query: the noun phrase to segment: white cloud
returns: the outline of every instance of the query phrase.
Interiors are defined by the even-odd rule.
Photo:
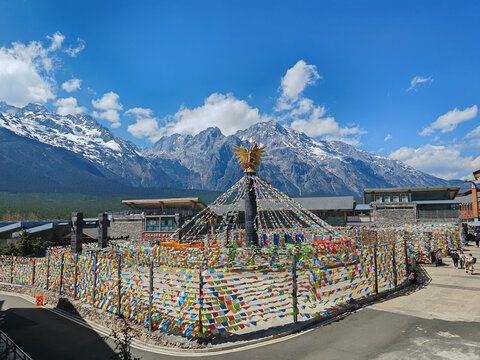
[[[419,86],[423,84],[425,88],[428,84],[429,86],[433,81],[434,80],[432,76],[426,77],[418,76],[416,76],[412,78],[409,88],[406,89],[407,92],[414,90],[417,90]]]
[[[473,130],[469,132],[466,136],[468,138],[475,138],[480,137],[480,126],[477,127]]]
[[[333,116],[328,115],[325,106],[321,105],[316,105],[313,100],[302,96],[303,92],[307,86],[315,84],[318,79],[323,78],[318,74],[316,66],[306,64],[304,60],[300,60],[291,68],[287,70],[285,75],[281,81],[281,94],[276,104],[277,120],[284,123],[290,124],[289,126],[295,130],[303,132],[308,135],[314,137],[321,137],[328,139],[340,140],[355,145],[360,145],[360,136],[366,132],[357,126],[344,127],[340,126]]]
[[[388,134],[387,135],[384,139],[385,142],[390,141],[388,140],[392,139],[392,137],[390,133]]]
[[[300,96],[308,85],[312,85],[316,83],[317,80],[322,78],[318,73],[315,65],[309,65],[303,60],[299,60],[292,68],[288,69],[284,77],[282,78],[280,87],[281,89],[281,95],[277,102],[276,110],[281,111],[291,109],[294,103],[297,102]]]
[[[94,111],[93,114],[96,117],[102,118],[112,123],[111,127],[115,128],[119,127],[121,124],[119,120],[119,111],[123,109],[123,107],[118,101],[120,96],[112,91],[104,94],[102,98],[91,101],[94,108],[101,110],[101,112]]]
[[[477,104],[473,106],[464,110],[459,110],[456,108],[439,117],[437,120],[420,132],[420,136],[424,136],[433,134],[436,130],[440,130],[441,133],[446,133],[455,130],[457,126],[461,123],[472,119],[476,117],[478,112]]]
[[[234,134],[236,131],[247,128],[255,123],[269,120],[269,118],[260,114],[258,108],[252,108],[247,102],[237,99],[231,94],[225,94],[214,93],[206,98],[203,105],[192,109],[185,108],[181,107],[177,113],[168,118],[168,123],[160,129],[161,135],[170,135],[175,133],[188,134],[196,134],[210,127],[217,127],[226,135]]]
[[[72,57],[76,57],[80,52],[84,50],[85,46],[85,41],[82,39],[77,37],[78,43],[77,47],[70,47],[64,50],[68,55]]]
[[[415,168],[422,171],[444,179],[455,179],[462,178],[476,169],[480,168],[480,156],[475,158],[471,156],[462,156],[461,151],[461,147],[457,145],[443,146],[426,144],[418,148],[403,147],[393,152],[389,156],[390,158],[402,161]]]
[[[54,105],[57,106],[57,113],[61,115],[74,115],[85,112],[87,108],[80,106],[78,106],[77,101],[77,99],[73,97],[70,97],[66,98],[61,98],[56,101],[55,101]]]
[[[158,141],[161,136],[157,120],[153,115],[152,109],[137,107],[128,110],[124,113],[135,118],[136,122],[128,126],[128,130],[134,137],[139,138],[148,138],[152,142]]]
[[[51,44],[49,48],[47,49],[50,51],[55,51],[61,48],[62,44],[65,39],[65,36],[59,32],[57,31],[51,36],[47,36],[48,39],[51,40]]]
[[[61,84],[62,89],[70,93],[72,92],[80,89],[82,80],[74,78],[65,82]]]
[[[51,45],[46,49],[40,41],[32,41],[28,45],[21,43],[15,42],[8,48],[4,46],[0,48],[0,99],[12,105],[19,106],[23,106],[30,102],[37,102],[42,103],[55,98],[55,88],[56,84],[53,75],[54,65],[56,60],[53,52],[61,47],[64,37],[61,33],[57,32],[54,35],[46,37],[51,40]]]

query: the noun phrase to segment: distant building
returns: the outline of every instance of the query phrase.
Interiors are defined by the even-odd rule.
[[[386,225],[394,225],[424,223],[458,223],[460,220],[460,202],[454,199],[461,188],[458,186],[449,186],[445,187],[423,187],[364,189],[364,200],[365,204],[370,204],[371,208],[371,215],[374,220],[375,225],[379,226]]]
[[[110,237],[115,238],[127,236],[133,239],[168,239],[173,234],[176,229],[182,226],[185,221],[193,217],[207,206],[201,199],[193,198],[150,199],[132,200],[123,200],[122,203],[130,207],[133,210],[129,214],[121,215],[113,214],[110,224]]]

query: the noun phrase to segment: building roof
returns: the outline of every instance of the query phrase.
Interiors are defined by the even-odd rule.
[[[439,204],[460,204],[460,201],[456,200],[427,200],[423,201],[413,201],[418,205],[423,205],[434,204],[432,205]]]
[[[457,194],[461,187],[459,186],[445,186],[441,187],[418,187],[396,188],[376,188],[364,189],[364,193],[384,193],[388,194],[395,193],[422,192],[433,192],[442,191],[440,192],[449,191],[453,191]]]
[[[133,209],[145,207],[152,207],[173,206],[193,205],[203,210],[207,206],[204,202],[197,197],[193,197],[191,198],[178,198],[156,199],[150,199],[128,200],[122,200],[122,203],[132,208]]]
[[[319,210],[353,210],[355,203],[353,196],[337,196],[333,197],[307,197],[295,198],[294,200],[307,209],[312,211]]]
[[[28,227],[43,225],[50,222],[51,221],[19,221],[21,222],[17,222],[13,223],[0,227],[0,234],[5,232],[9,232],[14,231],[18,229],[25,228],[30,228]]]

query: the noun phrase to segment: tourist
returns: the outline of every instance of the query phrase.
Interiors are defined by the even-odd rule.
[[[476,259],[475,259],[471,253],[467,255],[465,259],[465,266],[466,272],[468,275],[469,271],[473,275],[474,268],[473,267],[474,264]]]
[[[460,250],[459,258],[460,264],[460,269],[464,269],[465,259],[466,257],[463,251],[464,250]]]
[[[480,228],[477,228],[477,230],[475,234],[475,241],[476,247],[479,247],[480,237]]]
[[[451,254],[452,255],[450,255],[453,261],[453,262],[455,269],[458,269],[458,265],[459,259],[460,257],[458,253],[454,250]]]
[[[415,285],[419,285],[418,278],[418,276],[415,271],[411,271],[408,277],[409,283]]]

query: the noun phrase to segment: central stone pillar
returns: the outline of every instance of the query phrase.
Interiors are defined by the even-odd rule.
[[[82,254],[83,232],[84,224],[83,217],[83,213],[79,212],[72,213],[71,228],[71,252],[75,254]]]
[[[247,194],[245,198],[245,218],[246,240],[246,246],[250,247],[251,245],[258,246],[258,236],[257,231],[255,228],[255,221],[257,213],[256,193],[253,185],[254,183],[252,176],[256,174],[253,173],[247,173],[248,180],[247,184],[248,188]]]

